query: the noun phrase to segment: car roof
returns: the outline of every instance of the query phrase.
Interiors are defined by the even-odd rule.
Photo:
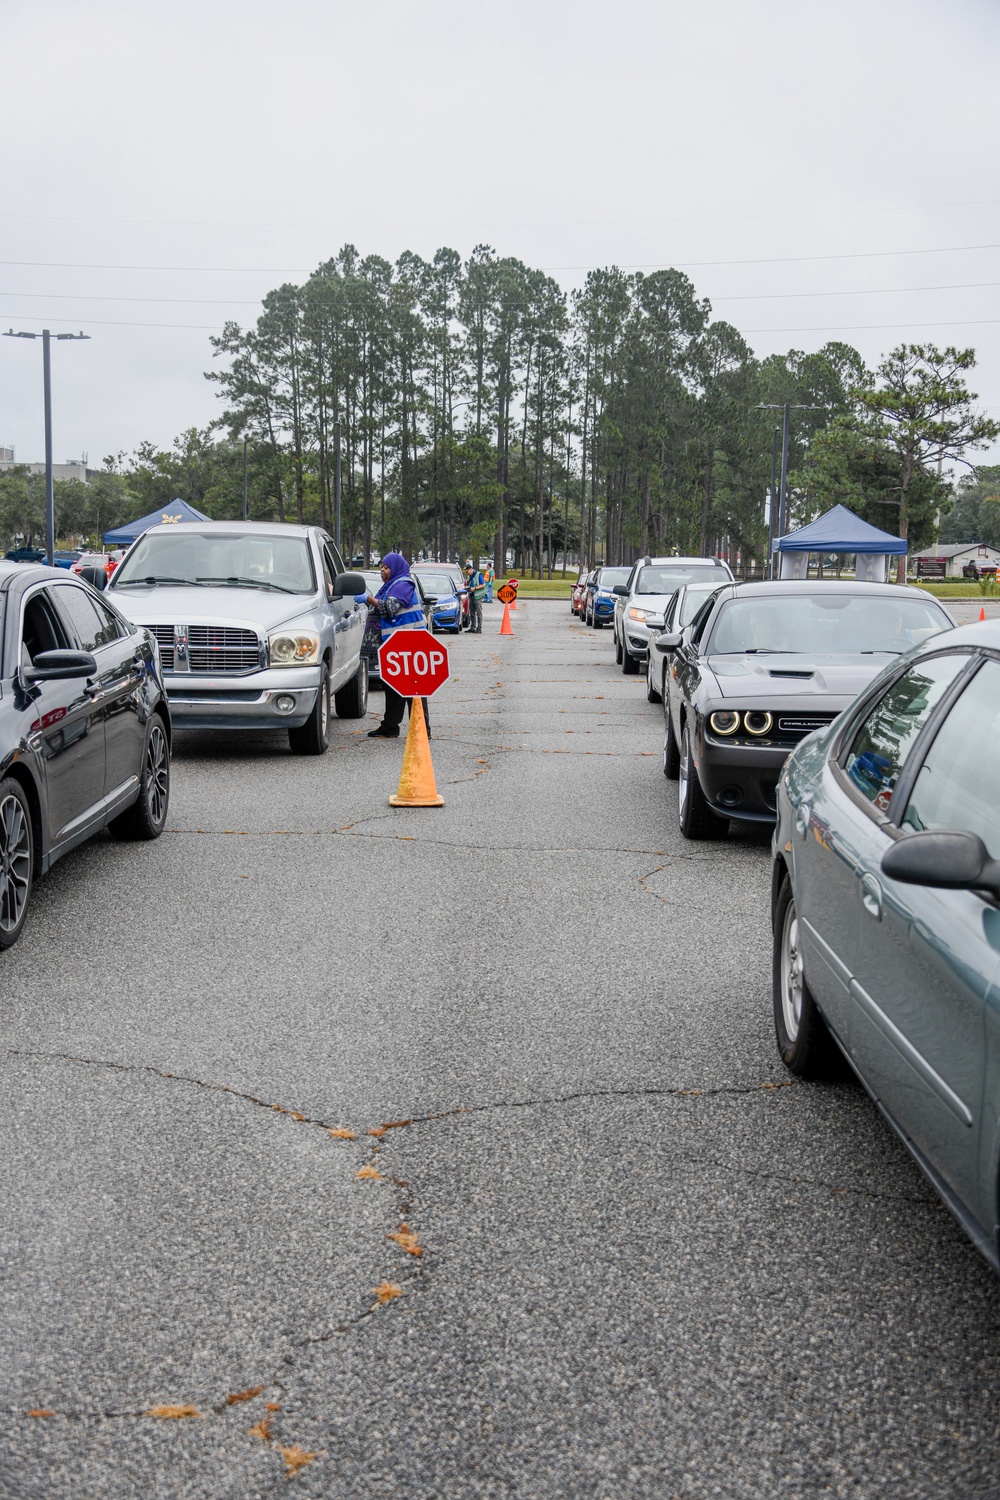
[[[674,555],[670,556],[659,556],[641,558],[634,566],[647,565],[653,565],[657,566],[671,564],[690,566],[699,564],[712,568],[728,570],[728,565],[720,559],[713,556],[681,556]]]
[[[1000,618],[957,626],[945,635],[934,635],[922,644],[921,655],[947,647],[949,650],[955,646],[973,645],[1000,651]]]
[[[47,565],[39,563],[18,563],[0,559],[0,588],[15,578],[22,580],[42,581],[48,579],[66,582],[69,578],[75,583],[79,582],[78,578],[67,569],[54,567],[50,569]]]
[[[934,596],[919,588],[854,580],[785,579],[741,582],[720,586],[728,589],[728,597],[781,597],[791,595],[807,596],[819,594],[862,595],[897,599],[901,597],[918,598],[940,604]]]
[[[235,519],[226,521],[212,520],[200,522],[178,522],[165,525],[159,523],[152,526],[140,535],[144,537],[152,533],[210,533],[216,530],[261,535],[295,536],[303,537],[322,529],[316,526],[288,523],[260,522]]]

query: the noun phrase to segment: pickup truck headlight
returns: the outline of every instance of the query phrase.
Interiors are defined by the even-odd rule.
[[[313,665],[319,661],[320,639],[317,634],[310,632],[278,632],[268,637],[269,657],[272,666],[286,666]]]
[[[631,607],[628,610],[628,618],[635,621],[646,621],[648,611]]]

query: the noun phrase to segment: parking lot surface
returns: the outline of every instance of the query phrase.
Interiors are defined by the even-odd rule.
[[[1000,1287],[855,1084],[793,1085],[776,1057],[771,1019],[768,837],[741,833],[720,844],[685,845],[661,768],[662,714],[615,665],[609,633],[586,630],[561,602],[519,603],[512,638],[498,637],[499,606],[486,607],[483,636],[450,641],[452,681],[433,700],[433,760],[444,809],[391,811],[404,742],[367,740],[369,722],[336,721],[325,758],[293,758],[280,738],[190,734],[177,739],[169,829],[155,846],[120,846],[103,837],[63,860],[38,887],[28,929],[2,965],[3,1073],[0,1286],[0,1495],[18,1500],[172,1497],[372,1497],[998,1496]]]

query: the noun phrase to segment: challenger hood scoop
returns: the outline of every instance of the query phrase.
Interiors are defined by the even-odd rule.
[[[723,697],[766,700],[770,705],[794,697],[821,695],[850,702],[893,658],[890,654],[858,654],[850,653],[798,654],[760,651],[751,653],[711,656],[706,663],[717,680]],[[838,701],[834,706],[837,710],[844,705]]]
[[[804,669],[795,670],[789,669],[769,669],[768,674],[771,678],[796,679],[802,679],[807,680],[813,677],[814,673],[812,670]]]

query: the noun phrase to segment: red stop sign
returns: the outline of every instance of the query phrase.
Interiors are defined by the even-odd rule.
[[[382,681],[404,697],[429,697],[447,680],[449,675],[448,649],[428,630],[396,630],[380,647],[378,654]]]

